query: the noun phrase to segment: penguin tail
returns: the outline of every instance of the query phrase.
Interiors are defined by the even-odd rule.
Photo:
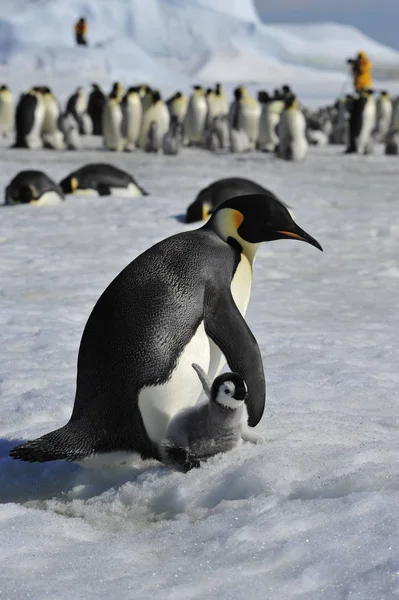
[[[58,460],[64,460],[71,461],[80,460],[90,455],[93,451],[83,430],[77,427],[78,422],[69,422],[69,423],[63,427],[40,437],[34,440],[28,441],[13,448],[8,455],[12,458],[28,462],[44,462]]]
[[[143,196],[145,196],[150,195],[148,191],[147,191],[143,188],[141,186],[137,186],[140,190]]]

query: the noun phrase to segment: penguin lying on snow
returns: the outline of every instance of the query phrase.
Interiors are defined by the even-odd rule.
[[[86,324],[79,349],[76,396],[72,416],[66,425],[39,438],[20,445],[11,450],[10,457],[32,462],[64,459],[78,461],[92,457],[105,462],[126,460],[135,452],[143,458],[161,458],[160,448],[170,421],[183,409],[194,406],[202,393],[202,385],[192,367],[194,362],[207,372],[208,377],[213,381],[227,360],[230,370],[238,373],[245,381],[248,393],[246,399],[249,427],[255,427],[262,417],[265,403],[265,382],[262,358],[258,345],[244,318],[250,297],[253,263],[260,242],[282,239],[302,240],[321,250],[320,244],[294,222],[286,207],[273,196],[259,194],[232,198],[218,207],[209,220],[200,229],[179,233],[159,242],[140,255],[122,271],[101,295]]]
[[[50,179],[44,172],[35,170],[26,170],[18,173],[12,180],[5,190],[5,204],[9,205],[22,204],[53,205],[58,204],[66,199],[59,185]]]
[[[243,195],[258,194],[263,194],[277,198],[271,191],[251,180],[238,177],[230,177],[217,180],[199,192],[194,202],[190,204],[186,211],[185,220],[186,223],[191,223],[207,219],[217,207],[225,201],[231,198]],[[291,214],[294,219],[292,209],[287,207]]]
[[[134,197],[148,195],[148,194],[135,180],[131,175],[120,169],[110,164],[95,163],[91,163],[80,168],[70,174],[59,183],[64,193],[70,194],[100,195],[98,196],[113,195]]]
[[[200,462],[216,454],[226,452],[239,445],[245,437],[248,416],[244,402],[247,395],[247,388],[244,380],[238,373],[230,372],[219,375],[212,383],[200,366],[193,363],[193,367],[199,376],[208,400],[197,404],[178,413],[170,422],[166,431],[165,439],[161,442],[161,456],[164,463],[185,472],[195,467],[200,467]],[[257,436],[256,441],[261,442],[261,436]],[[252,436],[251,441],[255,440]]]

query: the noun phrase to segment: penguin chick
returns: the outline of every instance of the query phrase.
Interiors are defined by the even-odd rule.
[[[230,372],[221,374],[211,383],[206,374],[199,365],[193,363],[193,367],[200,379],[205,393],[209,400],[199,402],[194,406],[180,412],[172,419],[167,428],[165,438],[161,444],[161,456],[164,463],[184,472],[200,466],[200,462],[216,454],[229,451],[242,442],[242,426],[246,425],[248,417],[245,405],[245,400],[247,396],[247,387],[244,380],[238,373]]]

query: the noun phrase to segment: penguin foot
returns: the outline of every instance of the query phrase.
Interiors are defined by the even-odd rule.
[[[191,469],[200,467],[200,461],[189,455],[188,451],[184,448],[179,447],[163,446],[163,462],[168,465],[173,467],[177,470],[186,473]]]

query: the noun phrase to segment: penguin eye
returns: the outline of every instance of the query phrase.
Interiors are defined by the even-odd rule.
[[[230,390],[226,388],[225,387],[224,392],[227,396],[228,395],[230,394]]]

